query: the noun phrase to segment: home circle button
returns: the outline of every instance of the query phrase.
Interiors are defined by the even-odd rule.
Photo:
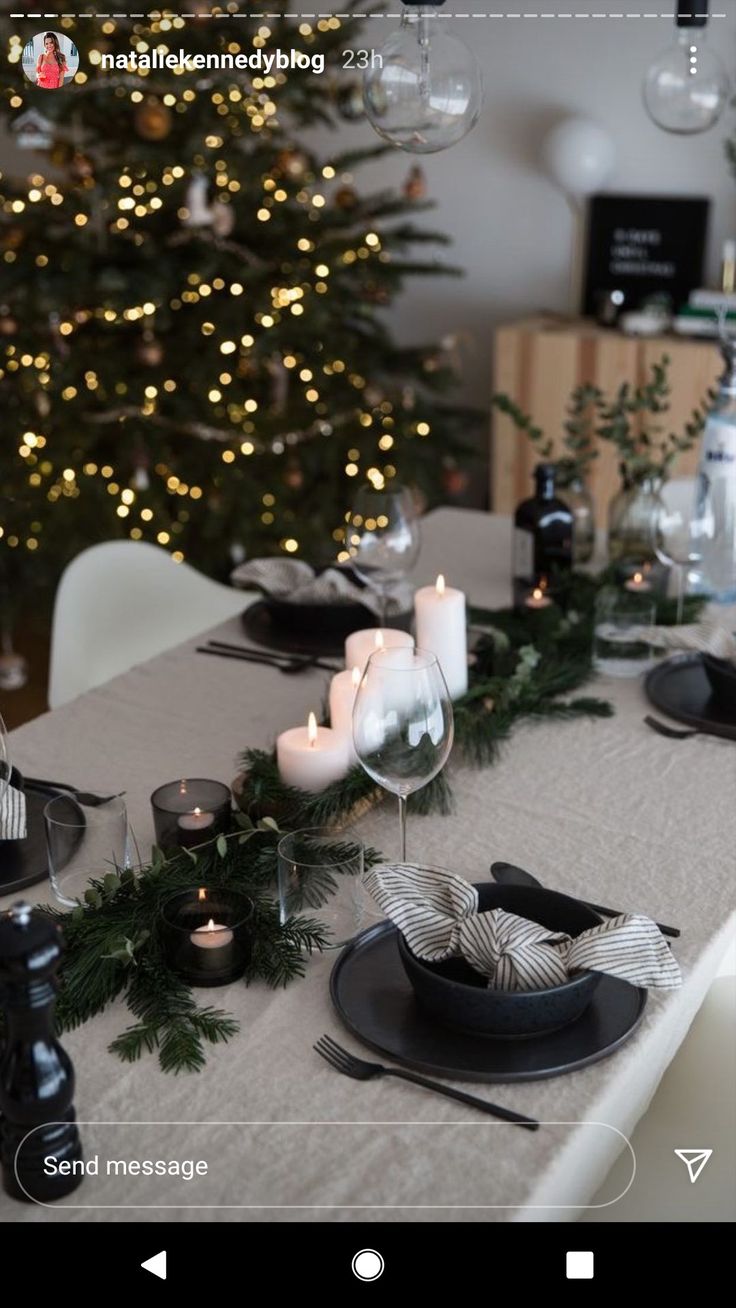
[[[361,1250],[355,1254],[352,1260],[352,1271],[359,1280],[366,1282],[371,1282],[379,1279],[384,1270],[384,1259],[376,1250],[367,1248]]]

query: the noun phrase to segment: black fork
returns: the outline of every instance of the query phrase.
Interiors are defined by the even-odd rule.
[[[335,1070],[354,1079],[364,1081],[385,1076],[392,1076],[410,1082],[498,1118],[518,1125],[530,1130],[537,1130],[540,1124],[536,1120],[468,1094],[428,1079],[416,1073],[360,1059],[349,1053],[327,1035],[323,1035],[313,1047]]]

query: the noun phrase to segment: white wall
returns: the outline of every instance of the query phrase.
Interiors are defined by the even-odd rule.
[[[674,39],[673,20],[455,18],[448,27],[475,49],[484,69],[485,99],[481,120],[464,142],[450,150],[420,159],[438,209],[427,218],[454,239],[450,257],[468,271],[463,281],[428,281],[412,286],[393,311],[401,333],[415,340],[456,331],[469,335],[466,366],[467,398],[485,404],[490,391],[489,364],[493,324],[542,308],[567,309],[571,218],[564,200],[542,174],[538,161],[539,142],[552,123],[572,112],[594,118],[612,134],[618,150],[617,168],[606,188],[613,191],[708,195],[714,200],[708,258],[710,276],[717,278],[723,238],[736,234],[736,186],[723,155],[723,141],[736,127],[736,112],[730,107],[712,131],[693,138],[672,137],[652,125],[641,103],[641,81],[648,64]],[[641,10],[674,11],[674,2],[621,5],[610,0],[544,0],[544,4],[468,6],[466,0],[449,0],[443,12],[528,9],[547,12]],[[728,18],[711,20],[709,39],[736,75],[736,3],[732,0],[712,0],[712,13],[728,11]],[[374,176],[400,183],[414,159],[400,151],[371,168]],[[369,142],[373,133],[367,123],[345,128],[345,140]],[[377,46],[394,24],[375,20],[369,34]]]

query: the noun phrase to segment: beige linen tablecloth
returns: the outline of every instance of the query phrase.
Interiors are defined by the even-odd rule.
[[[706,993],[736,920],[734,882],[736,750],[732,742],[706,737],[684,742],[666,741],[642,725],[646,704],[640,683],[600,679],[594,690],[616,704],[612,720],[530,724],[517,729],[498,766],[482,771],[454,770],[455,815],[410,821],[409,855],[450,866],[471,879],[482,879],[494,858],[515,862],[536,872],[547,885],[682,926],[675,948],[685,976],[681,991],[650,995],[644,1020],[636,1035],[611,1058],[574,1074],[522,1085],[477,1087],[480,1093],[553,1124],[534,1134],[503,1125],[399,1082],[356,1083],[334,1073],[310,1049],[324,1031],[361,1053],[333,1014],[327,992],[334,955],[310,960],[306,979],[281,992],[238,984],[201,995],[239,1018],[242,1032],[229,1044],[211,1049],[206,1069],[198,1075],[163,1076],[153,1057],[128,1067],[107,1052],[107,1044],[130,1020],[121,1004],[63,1039],[76,1065],[78,1117],[97,1122],[267,1123],[261,1127],[129,1127],[114,1137],[121,1153],[139,1131],[140,1157],[207,1157],[211,1170],[203,1189],[164,1178],[87,1180],[70,1204],[143,1205],[119,1209],[56,1206],[54,1220],[221,1220],[568,1220],[587,1204],[645,1108]],[[194,639],[12,734],[12,758],[27,775],[58,776],[102,792],[126,791],[132,823],[143,850],[153,839],[148,795],[161,782],[191,774],[230,780],[242,747],[271,745],[277,732],[300,722],[323,701],[326,673],[286,677],[271,669],[196,655]],[[429,582],[440,569],[478,604],[508,603],[509,522],[485,515],[442,509],[426,520],[417,582]],[[397,818],[391,802],[360,822],[361,834],[391,857],[397,853]],[[50,1212],[2,1201],[5,1220],[48,1220]],[[685,1170],[669,1150],[660,1165],[682,1189]],[[244,639],[237,620],[217,629],[223,639]],[[86,1152],[102,1140],[98,1129],[86,1127]],[[194,1200],[213,1207],[154,1208],[154,1204],[188,1205]],[[717,1149],[710,1167],[732,1165]],[[672,1148],[709,1143],[674,1140]]]

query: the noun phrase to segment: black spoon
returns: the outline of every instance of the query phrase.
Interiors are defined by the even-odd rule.
[[[490,871],[495,880],[501,884],[533,886],[539,888],[544,888],[541,882],[530,873],[516,866],[503,862],[494,862],[491,866]],[[621,910],[616,910],[586,901],[579,901],[594,912],[607,917],[621,916]],[[681,934],[679,929],[655,922],[662,935],[672,938],[678,938]]]

